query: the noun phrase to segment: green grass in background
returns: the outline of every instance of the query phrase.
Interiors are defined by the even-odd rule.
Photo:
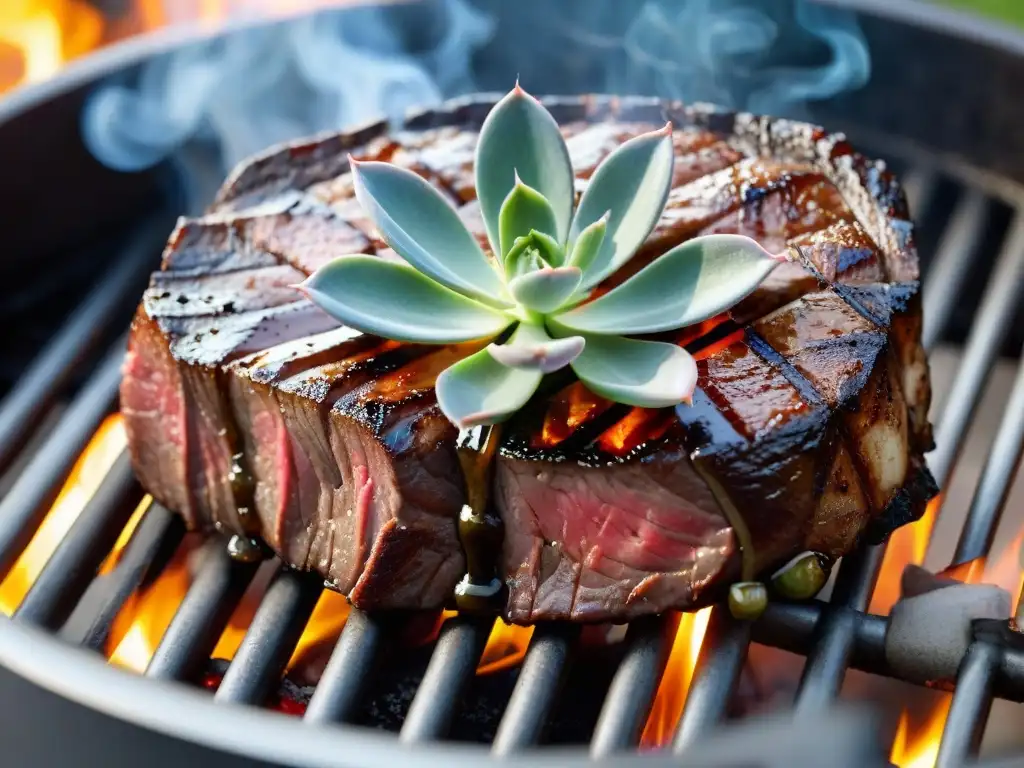
[[[974,12],[1011,23],[1024,26],[1024,0],[939,0],[944,4],[964,10]]]

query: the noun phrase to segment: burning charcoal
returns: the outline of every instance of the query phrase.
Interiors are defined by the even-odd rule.
[[[305,712],[314,689],[312,686],[301,686],[287,679],[281,681],[277,691],[269,696],[265,703],[267,708],[286,714],[302,716]],[[216,692],[219,687],[230,664],[227,659],[209,659],[205,670],[199,680],[200,686],[212,692]]]
[[[1011,611],[1010,593],[994,585],[980,584],[965,584],[932,575],[917,567],[913,572],[904,574],[903,584],[904,594],[893,608],[885,643],[886,657],[890,664],[902,674],[912,679],[935,681],[951,678],[955,673],[972,640],[971,623],[977,619],[1007,619]]]

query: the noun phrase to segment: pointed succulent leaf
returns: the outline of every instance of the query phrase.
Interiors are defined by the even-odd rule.
[[[495,424],[505,420],[526,404],[541,382],[543,375],[539,370],[512,368],[501,364],[486,348],[445,369],[437,378],[435,391],[438,403],[445,416],[461,429],[487,424]]]
[[[586,272],[600,253],[607,231],[607,226],[610,216],[610,212],[606,212],[601,218],[584,228],[575,241],[568,262],[571,266],[575,266]]]
[[[361,331],[397,341],[423,343],[452,343],[497,336],[514,321],[506,314],[442,286],[408,265],[365,255],[353,255],[336,258],[315,273],[299,287],[312,301],[345,325]]]
[[[447,200],[421,176],[392,164],[380,162],[352,162],[356,196],[388,245],[418,270],[451,289],[494,305],[506,305],[501,277]]]
[[[517,303],[526,308],[544,314],[553,312],[568,302],[580,284],[582,277],[582,271],[576,267],[559,267],[539,269],[515,278],[509,284],[510,293]]]
[[[549,236],[535,230],[523,237],[517,238],[505,259],[506,280],[510,281],[514,278],[539,269],[560,266],[563,260],[563,251],[556,241]]]
[[[671,128],[669,123],[663,129],[636,137],[622,144],[605,159],[594,173],[580,201],[570,236],[571,241],[576,242],[586,228],[610,210],[606,235],[599,252],[591,262],[584,276],[583,288],[591,288],[629,260],[651,232],[661,215],[671,187],[673,171],[673,150]]]
[[[541,193],[520,181],[516,175],[516,183],[502,204],[499,216],[499,236],[502,257],[509,252],[517,238],[527,235],[535,231],[551,236],[557,235],[557,226],[554,211],[550,203]]]
[[[537,371],[546,374],[558,370],[572,362],[583,351],[585,343],[583,338],[579,336],[552,339],[542,326],[525,322],[520,324],[513,336],[503,345],[492,344],[487,348],[495,359],[506,366]]]
[[[592,392],[613,401],[634,406],[654,408],[674,406],[690,400],[696,383],[697,369],[694,359],[681,347],[663,342],[643,341],[614,336],[584,335],[585,345],[583,351],[572,363],[572,367],[579,378]]]
[[[566,312],[558,317],[558,324],[576,331],[609,334],[634,334],[659,332],[698,323],[730,308],[753,291],[780,262],[779,258],[768,253],[752,239],[737,235],[710,235],[685,242],[654,261],[624,283],[594,301]]]
[[[517,84],[516,88],[497,103],[488,115],[481,129],[475,157],[476,189],[492,249],[500,253],[499,219],[501,207],[515,183],[516,176],[545,197],[552,206],[555,219],[555,238],[560,243],[565,243],[571,221],[574,198],[574,177],[567,148],[556,121],[538,101],[523,90]]]

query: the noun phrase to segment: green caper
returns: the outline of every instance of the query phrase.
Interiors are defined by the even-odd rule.
[[[728,601],[731,614],[736,618],[742,620],[752,620],[757,618],[763,613],[767,606],[768,600],[767,590],[764,584],[760,582],[739,582],[731,585],[729,590]]]
[[[815,552],[804,552],[794,558],[774,574],[771,581],[773,588],[780,594],[786,597],[797,600],[805,600],[814,597],[822,588],[828,579],[830,567],[827,560]]]

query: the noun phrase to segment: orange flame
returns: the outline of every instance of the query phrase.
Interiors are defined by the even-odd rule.
[[[650,713],[646,722],[641,741],[643,747],[658,747],[667,744],[671,739],[682,713],[710,616],[710,607],[694,613],[686,613],[678,615],[672,648]]]
[[[901,714],[889,761],[900,768],[932,768],[935,764],[944,725],[951,703],[951,696],[945,693],[927,716],[925,722],[911,732],[910,716],[906,708]]]
[[[112,416],[104,421],[86,449],[76,462],[66,482],[48,514],[0,587],[0,612],[9,615],[13,613],[67,532],[81,513],[111,467],[126,445],[126,436],[119,416]]]
[[[40,82],[53,76],[68,62],[105,45],[139,34],[177,23],[190,22],[204,29],[217,29],[227,21],[238,0],[178,0],[173,6],[165,0],[135,0],[108,20],[89,0],[3,0],[0,4],[0,94],[22,85]],[[251,17],[279,19],[332,6],[351,4],[357,0],[249,0],[245,12]]]
[[[53,507],[6,579],[0,585],[0,612],[12,613],[127,443],[120,416],[111,416],[100,428],[73,468]],[[142,673],[190,585],[193,561],[202,553],[200,537],[189,537],[151,587],[130,597],[113,626],[107,650],[111,663]],[[669,742],[682,712],[708,622],[710,608],[697,613],[677,615],[670,657],[642,736],[642,744],[648,748]],[[872,605],[887,611],[898,595],[899,576],[905,564],[922,562],[938,506],[937,500],[930,505],[922,520],[895,533],[883,564],[880,586]],[[950,701],[945,695],[917,726],[909,711],[903,711],[890,760],[901,768],[933,765]],[[317,650],[329,649],[342,630],[350,608],[344,595],[324,591],[287,666],[291,671]],[[1012,590],[1016,599],[1024,585],[1018,557],[1024,542],[1024,529],[992,562],[973,561],[948,570],[946,574],[972,583],[984,581]],[[525,654],[534,628],[513,626],[496,621],[477,669],[478,674],[491,674],[518,665]],[[233,614],[212,655],[227,660],[234,656],[258,606],[267,582],[255,583]],[[115,566],[121,551],[149,504],[148,498],[139,506],[100,571],[104,573]],[[444,611],[435,622],[435,630],[419,640],[432,640],[440,623],[456,614]]]
[[[911,564],[920,565],[924,560],[930,538],[941,504],[941,495],[929,502],[925,512],[919,520],[896,530],[891,536],[885,552],[877,586],[872,596],[869,611],[874,614],[887,615],[900,596],[901,576],[905,567]]]
[[[101,13],[84,0],[5,0],[0,6],[0,93],[22,84],[39,82],[53,76],[64,63],[97,47],[103,41],[104,23]]]
[[[911,726],[910,712],[905,708],[902,712],[892,750],[890,761],[901,768],[929,768],[935,764],[944,725],[951,703],[951,696],[945,693],[929,712],[923,723],[916,727]],[[994,563],[987,563],[983,557],[947,569],[942,574],[967,583],[982,583],[993,584],[1009,590],[1015,605],[1019,598],[1024,581],[1019,558],[1024,540],[1024,529],[1014,539],[1000,554]]]
[[[498,619],[494,624],[476,671],[478,675],[490,674],[518,666],[523,659],[534,630],[533,626],[509,625]]]

